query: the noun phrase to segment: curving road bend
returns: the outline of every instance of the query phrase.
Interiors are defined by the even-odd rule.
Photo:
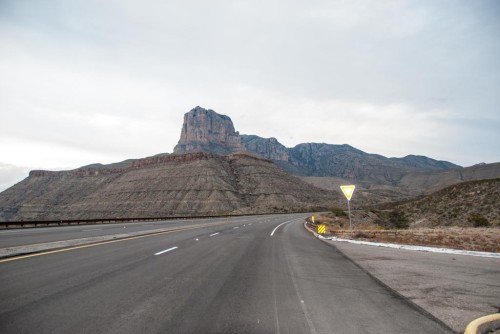
[[[304,215],[274,215],[227,219],[223,225],[209,226],[221,219],[206,219],[207,225],[192,229],[75,249],[0,263],[0,333],[322,333],[451,333],[449,329],[374,280],[335,248],[317,240],[302,227]],[[24,240],[36,242],[50,239],[51,233],[33,232]],[[57,238],[76,232],[63,229]]]

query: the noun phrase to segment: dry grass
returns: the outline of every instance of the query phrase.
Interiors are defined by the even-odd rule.
[[[349,219],[347,214],[344,216],[331,213],[327,213],[325,214],[321,214],[316,216],[315,222],[318,224],[323,224],[327,225],[327,231],[335,231],[347,229],[349,228]],[[369,230],[379,230],[383,228],[373,223],[376,219],[378,217],[370,212],[364,211],[357,211],[352,213],[352,221],[356,229]]]
[[[331,231],[332,234],[336,234],[340,236],[353,238],[361,240],[425,246],[441,247],[464,250],[492,252],[500,253],[500,229],[496,228],[437,228],[433,229],[397,230],[373,231],[364,231],[356,230],[351,232],[347,231]]]
[[[466,250],[492,252],[500,253],[500,227],[494,227],[484,228],[462,227],[417,228],[419,229],[397,230],[385,230],[381,227],[373,223],[374,218],[365,212],[357,212],[353,218],[354,224],[353,231],[349,231],[349,225],[348,218],[344,217],[339,217],[332,213],[316,215],[316,224],[325,224],[327,227],[326,233],[331,235],[369,241],[439,247]]]

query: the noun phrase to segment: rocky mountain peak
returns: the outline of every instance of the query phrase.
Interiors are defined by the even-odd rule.
[[[174,153],[179,154],[195,151],[202,151],[211,152],[224,155],[237,151],[244,150],[239,133],[235,131],[232,121],[228,116],[219,114],[212,110],[197,106],[184,115],[184,120],[181,132],[180,140],[174,149]]]
[[[404,175],[415,172],[426,172],[462,168],[446,161],[440,161],[422,156],[410,155],[403,158],[389,158],[376,154],[367,153],[346,144],[340,145],[335,145],[324,143],[305,143],[299,144],[292,148],[288,148],[283,145],[274,137],[264,138],[254,135],[240,135],[235,129],[231,119],[227,116],[218,114],[214,111],[197,106],[184,115],[184,121],[179,142],[173,153],[182,154],[201,151],[221,155],[228,155],[236,152],[245,151],[254,153],[260,156],[273,161],[289,172],[296,175],[318,177],[335,177],[392,186],[400,182]]]

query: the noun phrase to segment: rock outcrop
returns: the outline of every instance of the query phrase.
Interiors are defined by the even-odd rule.
[[[223,155],[245,150],[238,132],[235,131],[232,121],[228,116],[218,114],[212,110],[207,110],[198,106],[185,114],[180,139],[173,152],[177,154],[182,154],[195,151],[203,151]]]

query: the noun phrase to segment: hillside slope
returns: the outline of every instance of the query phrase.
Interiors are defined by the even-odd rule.
[[[348,184],[353,182],[357,185],[354,205],[360,206],[373,205],[385,203],[427,195],[452,185],[470,181],[500,178],[500,163],[495,163],[491,164],[483,164],[465,168],[445,170],[429,172],[419,172],[407,173],[394,185],[374,182],[349,179],[348,178],[304,176],[300,178],[304,181],[322,189],[333,190],[338,191],[340,184]]]
[[[500,178],[493,179],[476,181],[469,181],[447,187],[420,199],[414,200],[396,207],[408,217],[412,227],[458,226],[473,226],[478,217],[485,217],[491,225],[500,225]]]
[[[478,180],[500,178],[500,163],[492,163],[490,164],[483,164],[457,169],[444,170],[431,172],[415,172],[404,175],[397,185],[404,191],[413,196],[431,193],[445,187],[462,182]]]
[[[244,154],[236,154],[224,157],[200,152],[182,155],[161,155],[143,159],[133,160],[117,165],[126,168],[108,168],[107,166],[97,165],[64,172],[32,171],[29,177],[0,194],[0,221],[116,218],[219,215],[245,213],[263,213],[304,211],[326,208],[341,200],[339,194],[315,188],[288,174],[268,160]]]

